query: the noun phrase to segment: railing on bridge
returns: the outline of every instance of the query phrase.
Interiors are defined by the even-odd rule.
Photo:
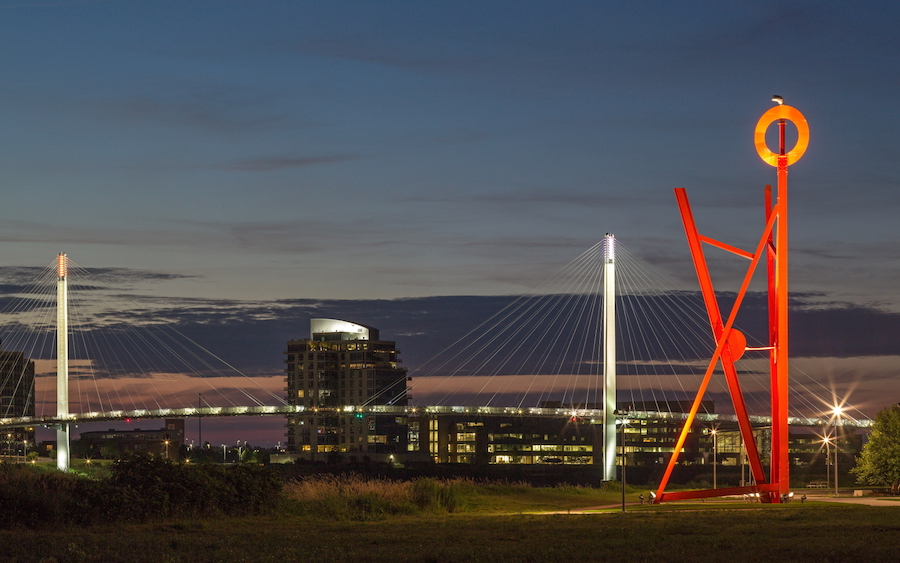
[[[349,405],[340,407],[308,409],[302,406],[279,405],[273,406],[195,407],[150,409],[120,410],[71,414],[65,417],[53,416],[0,418],[0,428],[11,428],[33,426],[50,426],[63,423],[92,422],[132,419],[155,419],[233,416],[284,416],[309,412],[339,415],[347,415],[359,413],[367,415],[396,415],[467,414],[486,417],[511,416],[557,418],[576,417],[589,420],[594,424],[602,424],[603,413],[602,409],[577,409],[532,407],[526,408],[478,406],[437,406]],[[873,421],[866,419],[853,420],[849,419],[789,417],[789,426],[808,427],[841,426],[846,427],[869,428]],[[630,411],[617,414],[617,421],[644,420],[686,420],[689,413],[646,411]],[[737,423],[737,416],[728,414],[700,413],[695,417],[700,423]],[[750,416],[751,423],[758,426],[771,425],[771,416]]]

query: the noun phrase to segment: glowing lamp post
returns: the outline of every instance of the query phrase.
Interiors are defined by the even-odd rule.
[[[713,489],[717,489],[717,429],[713,428],[711,431],[713,438]]]
[[[621,449],[622,453],[621,472],[622,500],[621,502],[622,506],[622,512],[626,512],[626,465],[627,461],[626,448],[626,439],[625,428],[627,424],[627,418],[622,418],[620,429],[621,431]]]
[[[835,433],[834,456],[834,467],[835,497],[839,496],[838,495],[838,439],[837,441],[838,433],[838,420],[840,419],[843,412],[843,407],[837,406],[833,408],[832,412],[835,422]]]

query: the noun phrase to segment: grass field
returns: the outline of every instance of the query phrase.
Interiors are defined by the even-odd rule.
[[[270,515],[138,524],[108,524],[83,528],[0,531],[0,561],[5,563],[158,562],[178,563],[199,562],[463,562],[695,562],[785,561],[825,563],[838,562],[900,562],[900,507],[843,506],[812,502],[770,506],[723,502],[630,507],[624,515],[618,508],[578,515],[537,513],[617,504],[621,493],[571,487],[540,489],[516,485],[478,485],[463,482],[455,512],[428,510],[364,520],[339,519],[313,515],[303,501],[289,500]],[[628,502],[636,500],[637,492],[630,492]]]

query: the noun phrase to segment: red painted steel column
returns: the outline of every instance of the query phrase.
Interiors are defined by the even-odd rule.
[[[790,490],[788,444],[789,440],[788,413],[789,369],[789,347],[788,308],[789,304],[788,283],[788,192],[787,181],[788,161],[783,146],[777,162],[778,190],[777,197],[779,213],[776,236],[775,278],[777,306],[777,343],[775,349],[776,384],[772,391],[773,405],[772,422],[773,426],[772,481],[780,484],[779,494],[787,494]],[[779,123],[782,144],[784,133],[784,120]]]
[[[788,194],[787,177],[788,167],[802,157],[809,143],[809,129],[805,117],[794,107],[779,105],[765,112],[758,122],[754,136],[757,151],[762,160],[777,169],[777,192],[775,210],[770,210],[771,196],[767,193],[767,216],[771,218],[770,213],[776,213],[777,225],[773,249],[770,241],[767,256],[769,263],[771,361],[772,365],[771,384],[772,432],[771,482],[778,485],[778,492],[772,492],[772,501],[780,503],[780,495],[790,492],[790,466],[788,454],[789,433],[788,420],[789,358],[789,333],[788,318],[789,304],[788,281]],[[774,121],[778,122],[779,152],[775,154],[767,148],[765,137],[768,126]],[[788,152],[785,147],[785,127],[788,120],[792,121],[797,128],[798,137],[796,145]],[[772,100],[783,104],[783,99],[777,97]]]

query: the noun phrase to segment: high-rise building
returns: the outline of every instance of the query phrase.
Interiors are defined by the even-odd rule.
[[[34,391],[35,363],[24,356],[23,352],[3,350],[0,344],[0,418],[33,417],[35,414]],[[4,429],[0,435],[0,455],[25,455],[28,448],[34,448],[34,427],[23,428]]]
[[[310,338],[288,341],[285,354],[288,403],[305,407],[305,412],[288,417],[287,427],[288,452],[316,454],[330,452],[356,454],[388,454],[405,452],[407,448],[406,417],[364,415],[353,413],[337,414],[332,410],[320,414],[316,409],[358,405],[406,405],[406,368],[401,368],[395,342],[380,339],[379,331],[372,327],[336,319],[310,319]]]

